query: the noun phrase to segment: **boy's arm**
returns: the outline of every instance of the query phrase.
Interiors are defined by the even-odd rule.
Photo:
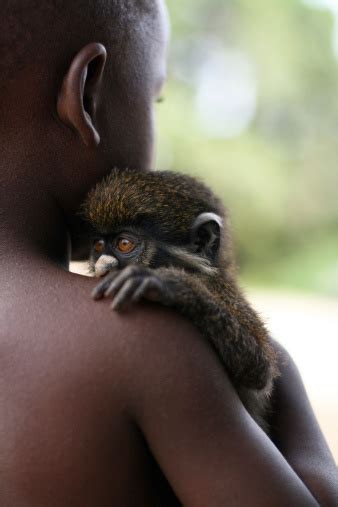
[[[295,471],[303,480],[321,505],[338,506],[338,474],[337,467],[316,419],[297,368],[289,354],[276,342],[275,347],[279,355],[279,360],[281,376],[276,383],[274,398],[274,416],[271,422],[273,429],[273,438],[278,448]]]
[[[275,446],[248,415],[231,385],[215,354],[189,323],[162,310],[148,308],[151,312],[151,328],[145,324],[142,340],[136,339],[133,343],[133,354],[123,363],[126,368],[125,379],[132,369],[133,381],[127,384],[130,414],[143,433],[152,452],[182,504],[188,507],[202,507],[246,505],[264,507],[293,506],[319,506],[307,486],[313,486],[313,481],[307,485],[293,469]]]

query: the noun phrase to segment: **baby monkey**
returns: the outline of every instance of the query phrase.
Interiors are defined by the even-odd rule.
[[[169,171],[161,172],[140,172],[129,170],[120,171],[116,169],[89,193],[83,207],[84,215],[92,230],[92,248],[90,254],[90,266],[96,277],[104,277],[92,293],[95,299],[111,297],[113,310],[121,310],[131,303],[146,299],[173,308],[192,321],[202,334],[212,345],[225,367],[232,382],[248,411],[264,430],[268,429],[266,421],[273,382],[278,373],[275,353],[264,325],[242,294],[237,284],[229,229],[226,213],[219,199],[203,184],[194,178]]]

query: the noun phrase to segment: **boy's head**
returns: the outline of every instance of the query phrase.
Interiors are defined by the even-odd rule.
[[[160,91],[165,75],[165,54],[168,30],[163,0],[50,0],[23,3],[19,0],[5,0],[1,5],[0,38],[0,104],[1,117],[0,137],[13,146],[27,145],[36,158],[35,179],[47,179],[55,196],[66,211],[71,211],[91,185],[105,174],[112,166],[146,169],[151,167],[153,152],[153,105]],[[50,168],[52,158],[53,172]]]

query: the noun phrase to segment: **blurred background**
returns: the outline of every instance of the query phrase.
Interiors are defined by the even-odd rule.
[[[248,0],[167,0],[172,26],[168,81],[157,109],[158,140],[157,168],[183,171],[201,178],[215,190],[230,210],[241,282],[250,300],[264,318],[273,335],[289,350],[299,368],[318,418],[338,464],[338,108],[338,0],[286,0],[280,1]]]
[[[263,0],[167,0],[172,26],[172,36],[169,60],[169,79],[158,108],[158,168],[179,170],[202,178],[222,197],[230,211],[242,286],[255,306],[264,317],[273,334],[291,353],[299,367],[320,423],[338,463],[338,121],[338,0],[288,0],[267,2]]]

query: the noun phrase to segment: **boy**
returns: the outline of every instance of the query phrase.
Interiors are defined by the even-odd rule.
[[[210,347],[190,324],[162,308],[144,304],[126,318],[111,314],[105,304],[95,304],[89,296],[94,281],[67,273],[69,250],[68,224],[88,189],[114,166],[147,170],[151,165],[153,150],[152,104],[158,96],[165,76],[165,52],[168,28],[161,0],[47,0],[33,5],[14,0],[1,6],[0,37],[1,198],[0,245],[1,266],[0,325],[0,503],[2,507],[150,506],[154,505],[221,506],[304,506],[335,505],[335,466],[310,408],[296,370],[284,351],[280,351],[282,376],[275,393],[276,448],[245,411]]]

